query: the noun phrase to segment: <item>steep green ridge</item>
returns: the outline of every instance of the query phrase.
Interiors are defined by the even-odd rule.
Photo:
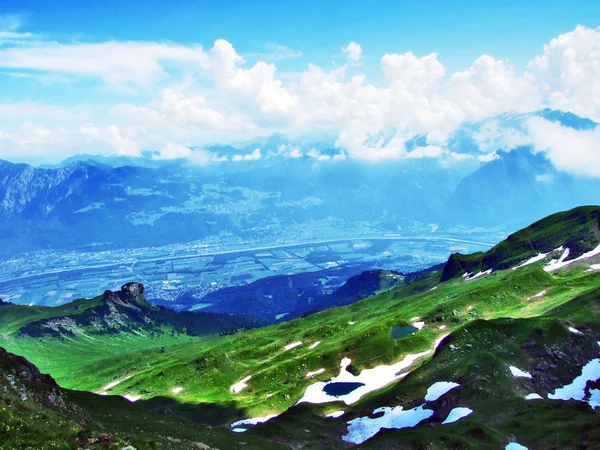
[[[165,412],[181,420],[192,419],[226,427],[239,418],[281,414],[281,416],[244,434],[294,447],[317,448],[340,447],[350,419],[369,415],[380,406],[403,406],[406,410],[422,403],[426,388],[436,381],[456,381],[462,386],[431,405],[436,414],[417,428],[381,432],[363,446],[383,448],[429,448],[499,448],[513,438],[533,446],[539,441],[541,448],[571,448],[598,442],[597,427],[600,416],[585,403],[542,400],[530,403],[522,398],[531,391],[544,395],[573,380],[586,362],[600,354],[596,341],[600,340],[600,272],[589,267],[600,262],[598,255],[551,273],[542,270],[545,260],[509,271],[495,268],[491,274],[468,280],[459,273],[441,284],[442,269],[412,283],[343,307],[335,308],[284,323],[222,336],[192,336],[167,333],[141,336],[126,327],[113,334],[45,335],[41,338],[27,337],[16,330],[1,336],[4,347],[26,357],[56,378],[61,386],[83,390],[100,391],[143,398],[135,406]],[[494,248],[511,269],[537,253],[578,244],[579,255],[598,245],[587,233],[597,227],[598,207],[587,207],[553,216],[519,232]],[[408,369],[411,373],[402,381],[369,394],[349,407],[342,403],[294,406],[309,385],[338,375],[340,362],[345,357],[352,359],[351,373],[399,361],[406,356],[434,349],[435,342],[450,333],[435,352],[418,360]],[[453,425],[440,425],[450,408],[458,405],[473,408],[473,415]],[[418,322],[424,322],[422,330],[395,340],[390,337],[391,328]],[[512,364],[535,375],[531,381],[514,378],[507,369]],[[326,414],[343,409],[347,414],[339,419],[324,419]],[[235,394],[230,387],[243,379],[248,386]],[[534,250],[518,250],[527,239],[534,244]],[[7,328],[0,308],[0,327]],[[571,333],[568,327],[574,327],[583,334]],[[286,350],[287,345],[297,342],[302,344]],[[539,224],[544,223],[549,227],[546,234]],[[324,372],[306,377],[322,368]],[[550,378],[536,373],[549,372]]]
[[[236,436],[226,430],[216,429],[177,419],[171,416],[154,414],[142,406],[133,404],[124,399],[116,397],[103,397],[88,393],[71,391],[60,388],[50,376],[41,374],[37,368],[26,359],[7,352],[0,346],[0,383],[3,387],[0,397],[0,449],[53,448],[59,449],[86,448],[122,449],[130,445],[137,449],[175,449],[192,448],[203,450],[235,448],[264,449],[275,449],[284,447],[248,437]]]
[[[451,255],[442,273],[441,281],[446,281],[463,273],[483,271],[490,269],[497,270],[504,270],[540,253],[547,253],[558,247],[563,246],[570,249],[570,258],[575,258],[600,244],[600,206],[585,206],[552,215],[534,223],[528,227],[511,235],[488,251],[465,255],[457,253]]]

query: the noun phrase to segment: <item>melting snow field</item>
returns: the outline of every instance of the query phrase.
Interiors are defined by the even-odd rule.
[[[436,382],[430,387],[429,387],[425,396],[425,401],[431,402],[436,400],[451,390],[461,385],[453,382]]]
[[[536,393],[531,393],[526,396],[525,397],[526,400],[538,400],[543,399],[543,397]]]
[[[561,268],[571,264],[575,262],[578,262],[600,254],[600,244],[596,248],[590,251],[583,254],[577,258],[565,262],[565,260],[569,253],[569,248],[565,249],[564,253],[558,261],[552,261],[546,266],[544,268],[545,271],[550,272]]]
[[[527,378],[531,379],[532,375],[528,372],[522,370],[514,366],[510,366],[510,370],[513,376],[517,378]]]
[[[240,392],[246,388],[247,386],[247,381],[251,380],[251,375],[249,375],[242,380],[236,383],[230,387],[230,392],[234,394],[236,394]]]
[[[588,381],[597,381],[600,377],[600,359],[596,358],[587,363],[582,369],[582,373],[574,379],[572,383],[561,388],[556,389],[554,393],[547,394],[549,399],[558,400],[570,400],[585,401],[586,395],[585,389]],[[594,408],[600,406],[599,402],[598,390],[590,390],[590,398],[586,401]]]
[[[373,414],[383,413],[383,415],[377,418],[365,417],[356,418],[348,422],[348,433],[341,438],[346,442],[357,444],[361,444],[376,435],[382,428],[391,429],[399,429],[416,426],[422,421],[432,416],[434,411],[428,409],[424,409],[424,405],[405,411],[402,406],[392,407],[384,407],[374,410]]]
[[[303,344],[302,343],[301,341],[296,341],[298,342],[294,342],[285,346],[284,345],[284,350],[287,351],[299,346]]]
[[[487,271],[481,272],[481,271],[474,275],[467,278],[467,281],[470,281],[478,278],[485,275],[489,275],[492,273],[492,269],[488,269]]]
[[[513,268],[513,270],[516,269],[535,263],[544,259],[545,259],[548,254],[549,253],[540,253],[536,256],[531,258],[518,266]]]
[[[389,366],[385,365],[378,366],[372,369],[365,369],[357,376],[352,375],[347,369],[351,362],[350,358],[344,358],[340,365],[341,369],[339,375],[325,382],[317,382],[307,387],[303,396],[296,404],[307,403],[320,404],[332,402],[342,401],[349,405],[354,403],[367,394],[382,388],[404,377],[407,373],[401,374],[397,374],[401,371],[411,366],[416,360],[425,356],[431,353],[431,350],[417,354],[408,355],[402,360],[395,364]],[[337,396],[330,395],[325,392],[325,387],[332,383],[362,383],[363,385],[352,391],[346,394]]]
[[[447,417],[441,424],[448,424],[456,422],[461,419],[468,416],[474,411],[469,408],[463,407],[458,407],[451,410]]]
[[[325,416],[328,418],[338,418],[345,414],[345,411],[341,410],[340,411],[336,411],[328,414]]]

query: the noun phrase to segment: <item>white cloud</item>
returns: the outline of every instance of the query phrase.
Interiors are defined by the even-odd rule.
[[[114,125],[106,126],[106,141],[111,147],[116,155],[125,156],[138,156],[141,154],[137,144],[133,139],[123,136],[118,126]]]
[[[418,59],[411,51],[404,54],[387,54],[382,57],[381,62],[381,68],[384,75],[390,84],[397,83],[402,83],[403,87],[411,91],[424,92],[429,92],[436,87],[436,82],[445,75],[446,71],[442,64],[438,61],[436,52]]]
[[[158,80],[166,77],[167,71],[163,64],[178,64],[203,69],[208,63],[208,57],[199,45],[187,47],[179,45],[147,42],[118,42],[112,41],[101,43],[84,43],[64,44],[56,42],[32,42],[27,45],[21,45],[0,49],[0,67],[5,69],[26,70],[41,72],[49,72],[71,76],[103,80],[107,85],[120,88],[142,87],[150,87]]]
[[[214,156],[205,150],[201,149],[191,149],[182,145],[176,144],[172,142],[167,142],[165,146],[160,150],[158,154],[153,155],[152,159],[159,160],[168,160],[185,159],[196,165],[204,166],[215,160]]]
[[[239,154],[234,155],[231,160],[236,162],[241,161],[246,161],[257,160],[261,158],[261,151],[258,147],[251,153],[243,155]]]
[[[17,46],[0,47],[0,66],[8,71],[97,80],[109,86],[130,88],[149,87],[144,95],[103,110],[98,107],[64,108],[29,104],[0,105],[3,139],[55,149],[64,140],[64,147],[81,149],[81,145],[96,145],[104,151],[135,155],[142,149],[160,149],[157,158],[175,154],[193,156],[183,149],[213,143],[232,143],[277,132],[290,136],[334,136],[341,156],[374,160],[424,157],[459,160],[471,157],[447,150],[447,139],[465,122],[485,121],[473,137],[483,153],[475,155],[484,161],[496,158],[496,149],[509,149],[532,142],[531,132],[551,155],[554,147],[539,136],[540,125],[529,126],[525,131],[503,125],[492,118],[505,112],[530,112],[549,105],[596,117],[600,116],[600,58],[599,54],[600,30],[578,27],[573,31],[560,36],[546,45],[541,55],[533,59],[527,71],[519,72],[508,62],[484,54],[469,67],[449,74],[436,53],[419,56],[411,52],[383,55],[379,66],[386,82],[381,85],[372,84],[354,67],[362,61],[362,48],[355,41],[342,48],[349,62],[329,71],[310,63],[301,73],[279,73],[275,64],[262,60],[249,65],[230,42],[220,39],[206,52],[199,46],[146,42],[62,43],[29,41]],[[327,155],[290,147],[279,154],[291,157],[305,155],[325,159]],[[427,145],[408,152],[404,143],[416,135],[424,135]],[[272,44],[270,50],[292,57],[296,56],[292,50]],[[257,154],[235,156],[236,161],[261,158],[260,149]],[[582,170],[562,161],[555,155],[554,160],[566,170]],[[44,128],[21,129],[22,122],[34,122]]]
[[[347,46],[343,46],[341,49],[346,55],[351,64],[356,65],[360,65],[361,63],[362,49],[361,45],[353,41],[348,44]]]
[[[7,41],[9,43],[13,41],[18,41],[24,39],[28,39],[33,37],[32,33],[26,32],[20,32],[18,31],[21,26],[21,22],[19,17],[15,15],[0,15],[0,46]]]
[[[571,111],[578,115],[600,121],[600,67],[600,27],[595,28],[589,28],[579,25],[574,31],[560,35],[544,46],[543,54],[533,59],[530,63],[530,68],[534,70],[539,81],[547,96],[549,106],[555,109]]]
[[[543,151],[557,169],[566,171],[574,174],[595,177],[600,177],[600,126],[592,130],[577,130],[563,126],[556,122],[551,122],[538,117],[531,117],[528,122],[528,130],[533,142],[534,147],[539,151]]]
[[[473,137],[479,148],[482,152],[489,153],[499,150],[509,151],[518,147],[531,144],[531,139],[525,131],[518,129],[501,125],[497,119],[493,119],[485,122],[478,130],[473,133]]]

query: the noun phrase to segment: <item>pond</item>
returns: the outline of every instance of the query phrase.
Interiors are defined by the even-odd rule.
[[[346,395],[366,384],[358,382],[332,382],[323,387],[323,391],[327,394],[336,397]]]
[[[403,338],[419,330],[417,328],[413,326],[393,326],[390,332],[390,335],[391,339],[395,340]]]

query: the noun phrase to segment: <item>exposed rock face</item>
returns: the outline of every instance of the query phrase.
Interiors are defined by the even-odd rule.
[[[79,336],[114,334],[124,332],[139,335],[151,335],[169,333],[187,334],[193,336],[230,332],[242,328],[251,328],[265,324],[258,319],[239,315],[189,312],[177,312],[164,307],[151,304],[146,301],[144,285],[134,282],[122,286],[121,290],[115,292],[108,290],[100,297],[79,304],[78,309],[69,313],[31,322],[19,329],[19,336],[36,338],[48,336],[59,338],[73,338]]]
[[[124,296],[126,296],[135,300],[140,297],[145,298],[145,290],[144,285],[139,283],[133,282],[132,283],[128,283],[122,286],[120,293]]]
[[[8,375],[15,375],[18,379],[33,382],[40,382],[52,385],[52,386],[59,387],[55,381],[50,375],[42,374],[36,366],[23,357],[7,352],[4,348],[0,347],[0,371],[4,372]]]

